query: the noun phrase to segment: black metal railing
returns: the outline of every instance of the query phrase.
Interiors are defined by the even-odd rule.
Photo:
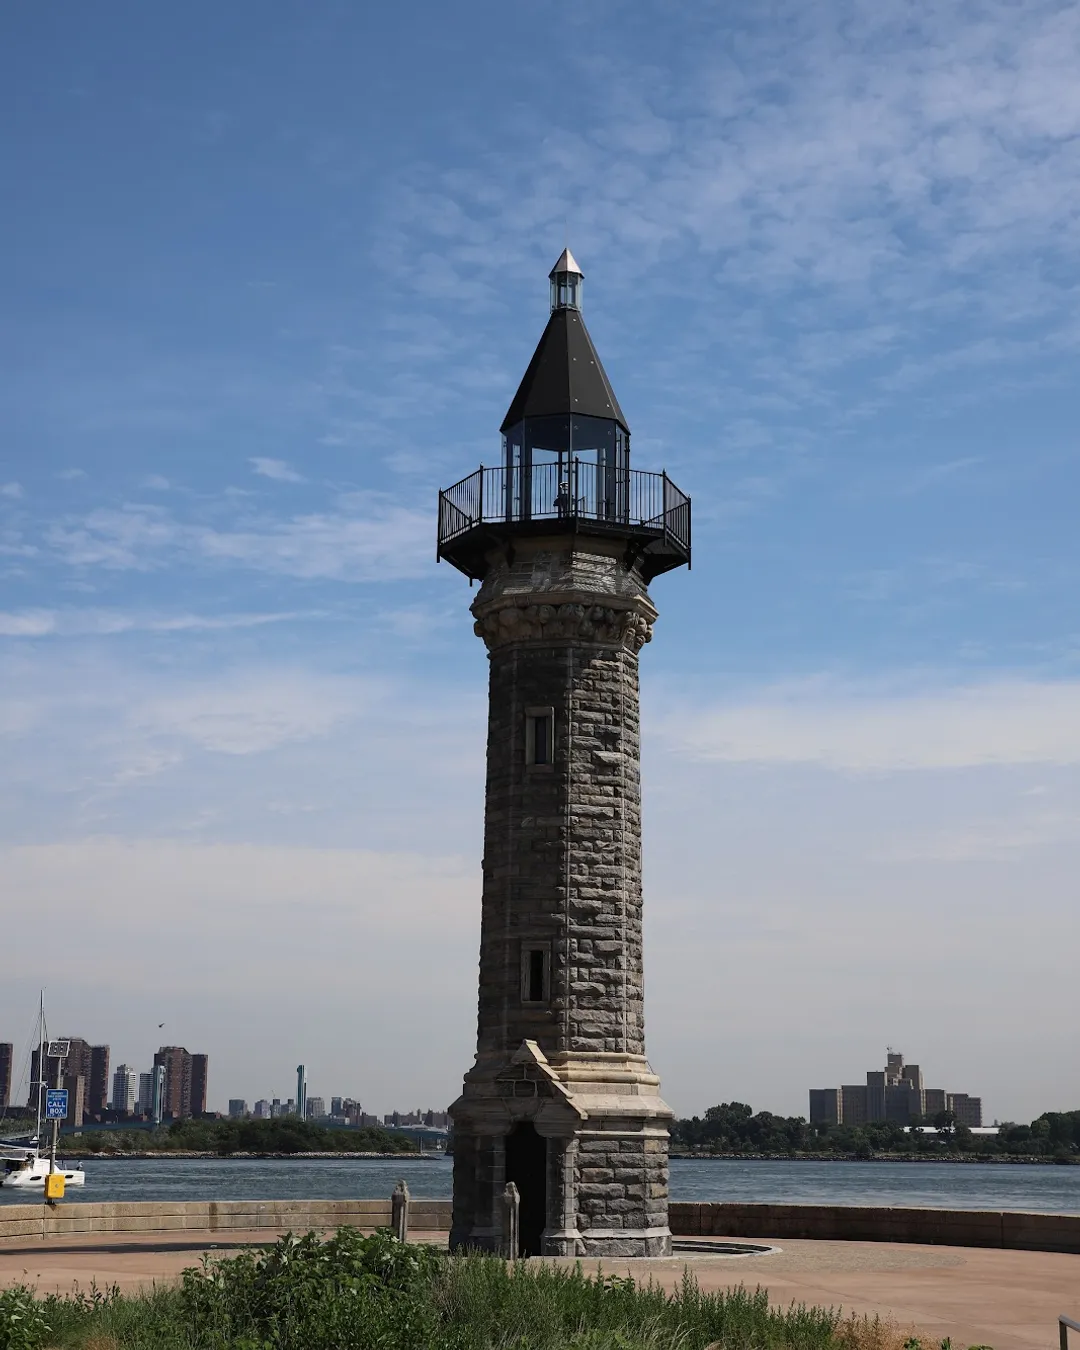
[[[540,520],[587,520],[652,532],[690,551],[690,499],[663,473],[621,469],[573,458],[569,463],[545,462],[527,468],[481,468],[439,494],[439,548],[481,524],[510,524]]]

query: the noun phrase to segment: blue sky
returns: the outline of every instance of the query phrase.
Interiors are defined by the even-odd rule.
[[[653,585],[662,620],[643,656],[650,1055],[678,1112],[737,1097],[774,1110],[805,1111],[805,1088],[859,1078],[893,1042],[942,1086],[983,1093],[990,1117],[1073,1107],[1075,874],[1080,857],[1080,741],[1075,532],[1080,178],[1080,10],[1059,3],[690,5],[605,2],[461,6],[238,3],[22,7],[7,16],[1,63],[11,113],[0,146],[4,182],[0,416],[0,894],[11,913],[32,905],[62,939],[51,963],[8,952],[0,994],[0,1038],[24,1040],[43,981],[56,1019],[145,1069],[158,1031],[211,1055],[211,1100],[288,1093],[292,1065],[305,1058],[313,1092],[356,1092],[371,1109],[450,1100],[471,1055],[478,920],[485,656],[471,632],[465,579],[433,561],[435,491],[498,454],[497,429],[547,315],[546,271],[567,241],[586,270],[585,315],[631,426],[634,464],[668,471],[695,501],[695,567]]]

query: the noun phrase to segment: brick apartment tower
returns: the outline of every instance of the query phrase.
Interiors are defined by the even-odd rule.
[[[195,1053],[191,1057],[191,1083],[189,1108],[191,1116],[196,1117],[204,1115],[207,1110],[208,1055]]]
[[[502,464],[477,471],[440,495],[438,554],[481,585],[471,611],[490,658],[489,710],[477,1055],[451,1112],[454,1130],[454,1190],[451,1246],[492,1249],[500,1243],[500,1201],[508,1180],[519,1190],[521,1255],[670,1255],[668,1216],[669,1109],[644,1054],[638,654],[658,616],[646,589],[654,576],[690,561],[690,502],[665,475],[629,469],[629,428],[581,317],[582,273],[567,249],[550,273],[552,314],[502,426]]]
[[[11,1103],[11,1089],[13,1058],[13,1043],[0,1043],[0,1108],[7,1108]]]
[[[191,1117],[192,1079],[192,1056],[185,1047],[162,1046],[153,1058],[154,1068],[165,1067],[165,1076],[162,1106],[163,1117],[178,1120]]]

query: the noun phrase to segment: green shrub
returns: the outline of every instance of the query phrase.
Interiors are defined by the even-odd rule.
[[[52,1329],[45,1317],[44,1305],[37,1300],[33,1290],[23,1285],[0,1291],[0,1350],[35,1350],[44,1344]]]
[[[838,1313],[816,1308],[771,1309],[764,1289],[703,1293],[689,1271],[675,1292],[614,1275],[586,1276],[581,1269],[536,1262],[511,1263],[478,1254],[450,1257],[429,1246],[399,1244],[387,1230],[365,1237],[348,1227],[329,1238],[287,1236],[267,1250],[214,1259],[184,1273],[180,1285],[133,1296],[96,1289],[67,1298],[36,1300],[29,1289],[8,1292],[11,1314],[0,1326],[0,1350],[44,1350],[44,1346],[104,1350],[359,1350],[707,1350],[863,1350],[849,1337],[841,1338]]]

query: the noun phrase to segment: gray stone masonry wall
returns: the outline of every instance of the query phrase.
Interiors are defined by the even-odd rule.
[[[495,1202],[505,1183],[505,1139],[517,1122],[531,1122],[546,1143],[548,1181],[544,1249],[552,1254],[662,1255],[671,1251],[667,1215],[669,1113],[644,1054],[638,654],[657,616],[639,574],[626,565],[620,541],[566,537],[517,541],[516,550],[495,556],[473,607],[476,631],[489,648],[490,667],[477,1059],[452,1110],[455,1132],[453,1246],[495,1246]],[[541,709],[553,714],[554,751],[552,764],[527,763],[527,719]],[[523,998],[524,952],[537,947],[547,954],[550,997],[537,1003]]]
[[[640,1133],[615,1140],[583,1132],[578,1143],[577,1205],[584,1255],[669,1255],[671,1250],[668,1229],[668,1140],[666,1135]]]
[[[481,1054],[516,1048],[523,1039],[535,1039],[548,1056],[566,1051],[643,1052],[641,905],[641,823],[637,654],[622,647],[584,647],[564,642],[561,646],[513,643],[491,654],[487,797],[484,855],[478,1045]],[[552,997],[547,1007],[522,1002],[522,951],[532,943],[549,947]],[[525,761],[526,708],[551,707],[554,711],[554,765],[529,765]]]

